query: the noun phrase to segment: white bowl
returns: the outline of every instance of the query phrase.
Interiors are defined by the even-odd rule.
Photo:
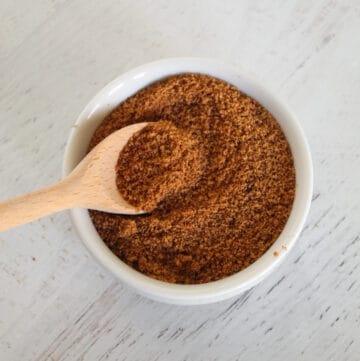
[[[218,281],[197,285],[183,285],[167,283],[150,278],[135,270],[124,263],[110,251],[101,239],[91,221],[87,209],[74,209],[70,211],[72,221],[81,239],[96,259],[120,280],[133,288],[138,292],[152,299],[168,303],[186,305],[204,304],[223,300],[239,294],[251,288],[271,272],[284,258],[288,252],[293,246],[304,224],[311,202],[313,178],[311,157],[305,137],[295,117],[281,101],[246,72],[231,67],[219,61],[197,58],[172,58],[149,63],[136,68],[122,75],[103,88],[90,102],[85,108],[80,115],[71,131],[65,154],[63,171],[64,175],[68,175],[85,155],[92,135],[105,116],[121,102],[149,84],[172,74],[191,72],[208,74],[232,84],[242,91],[253,97],[269,110],[277,120],[286,136],[291,148],[295,164],[296,174],[296,195],[291,213],[283,232],[266,253],[254,263],[242,271]]]

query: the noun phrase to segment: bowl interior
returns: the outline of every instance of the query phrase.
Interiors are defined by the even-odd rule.
[[[285,106],[251,76],[245,72],[240,72],[220,62],[208,59],[190,58],[176,58],[163,60],[141,66],[124,74],[106,86],[93,98],[80,115],[73,127],[67,145],[64,161],[64,175],[69,174],[85,155],[92,135],[105,116],[121,102],[142,88],[160,79],[173,74],[189,72],[203,73],[219,78],[232,84],[242,91],[253,97],[269,110],[278,121],[290,145],[294,160],[296,172],[296,193],[292,211],[283,232],[267,252],[252,265],[238,273],[221,280],[201,285],[180,285],[167,283],[150,278],[134,270],[119,259],[111,252],[100,238],[91,222],[87,209],[74,209],[70,211],[73,223],[82,240],[95,258],[122,281],[134,288],[139,292],[153,299],[165,302],[180,304],[199,304],[213,302],[228,298],[252,287],[267,275],[284,257],[291,248],[300,232],[309,209],[312,191],[312,167],[310,153],[303,133],[295,118]],[[279,256],[274,256],[275,250]]]

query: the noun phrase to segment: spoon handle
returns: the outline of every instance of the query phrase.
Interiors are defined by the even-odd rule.
[[[44,189],[32,192],[0,203],[0,231],[3,231],[19,225],[27,223],[37,219],[62,210],[76,206],[79,202],[79,195],[76,191],[75,185],[65,179],[64,181]]]

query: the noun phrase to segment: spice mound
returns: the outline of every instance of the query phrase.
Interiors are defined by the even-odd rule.
[[[116,179],[117,187],[124,199],[134,206],[145,211],[151,211],[163,200],[177,193],[186,192],[196,185],[201,177],[205,162],[205,158],[201,150],[202,146],[196,138],[183,129],[179,129],[172,123],[168,121],[160,121],[155,123],[150,123],[143,129],[132,136],[120,154],[116,168],[117,177]]]
[[[155,122],[160,127],[154,136],[165,147],[164,155],[169,165],[168,175],[157,173],[164,165],[157,164],[157,157],[144,152],[145,142],[134,142],[132,150],[125,158],[131,159],[131,170],[125,171],[125,162],[118,164],[118,176],[122,172],[123,179],[117,186],[131,201],[152,209],[150,213],[134,216],[117,215],[96,211],[90,211],[91,218],[100,236],[115,255],[133,268],[151,277],[168,282],[187,284],[204,283],[224,278],[246,268],[264,254],[282,232],[290,213],[295,195],[295,173],[292,155],[287,141],[280,127],[274,118],[262,105],[233,86],[210,76],[198,74],[181,74],[169,77],[150,85],[124,101],[105,118],[95,132],[90,145],[90,149],[113,132],[127,125],[142,122]],[[137,191],[131,181],[138,182],[137,175],[140,170],[135,167],[136,160],[143,167],[142,171],[149,175],[149,179],[143,178]],[[147,134],[138,134],[138,140],[147,138],[156,128],[150,128]],[[179,174],[173,160],[181,155]],[[181,147],[177,137],[179,133],[186,144]],[[166,152],[166,147],[174,149],[174,153]],[[191,162],[194,175],[188,172]],[[169,180],[169,187],[163,184],[163,180]],[[176,173],[179,178],[171,177]]]

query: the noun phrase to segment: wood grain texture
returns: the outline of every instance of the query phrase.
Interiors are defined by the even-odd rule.
[[[95,92],[122,72],[142,63],[168,56],[201,56],[216,57],[253,72],[288,103],[297,115],[308,137],[314,160],[315,192],[307,224],[297,244],[284,263],[265,281],[239,298],[207,306],[179,307],[152,302],[125,288],[91,259],[73,231],[66,214],[59,214],[0,235],[0,360],[94,360],[197,360],[358,360],[360,351],[360,250],[359,200],[360,188],[360,110],[358,99],[360,90],[360,3],[356,0],[235,1],[116,0],[6,1],[0,3],[0,198],[4,199],[55,182],[60,178],[62,157],[67,136],[75,118]]]

